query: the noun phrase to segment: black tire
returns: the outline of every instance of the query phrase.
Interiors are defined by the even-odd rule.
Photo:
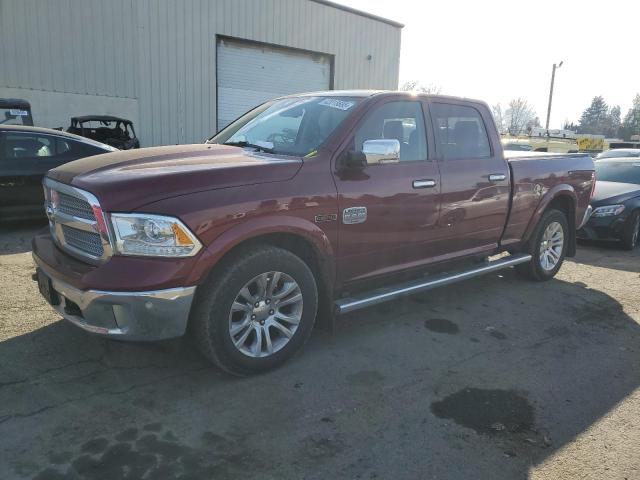
[[[628,221],[628,225],[624,233],[622,238],[622,242],[623,248],[627,250],[631,250],[635,249],[638,245],[640,236],[640,211],[634,211],[631,215]]]
[[[532,255],[532,259],[528,262],[516,266],[516,271],[525,278],[535,281],[547,281],[554,277],[562,266],[566,253],[570,236],[569,225],[567,218],[564,212],[554,209],[550,209],[544,213],[533,233],[524,251]],[[562,228],[564,238],[560,258],[552,269],[546,269],[543,267],[540,254],[544,235],[547,227],[556,221]]]
[[[190,320],[190,330],[199,349],[204,356],[224,371],[236,375],[246,375],[263,372],[275,368],[296,354],[310,337],[316,319],[318,300],[318,291],[313,273],[304,261],[289,251],[275,247],[266,245],[253,247],[234,255],[214,270],[205,283],[198,287]],[[295,331],[284,347],[268,356],[260,357],[252,357],[242,352],[235,346],[230,333],[230,314],[232,306],[241,289],[255,277],[271,271],[282,272],[294,279],[300,289],[303,305],[301,318]]]

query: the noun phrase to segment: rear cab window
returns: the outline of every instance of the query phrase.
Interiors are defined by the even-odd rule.
[[[431,115],[433,120],[436,145],[440,155],[445,160],[450,160],[476,158],[489,158],[492,154],[486,127],[479,111],[474,107],[442,103],[432,103],[430,107]]]

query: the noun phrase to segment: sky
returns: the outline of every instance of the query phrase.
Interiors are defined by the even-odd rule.
[[[546,116],[552,65],[564,61],[563,65],[556,73],[550,128],[561,128],[566,120],[577,121],[594,96],[601,95],[609,105],[621,105],[623,119],[634,97],[640,90],[640,0],[609,0],[605,2],[565,0],[504,1],[500,0],[338,0],[339,3],[403,23],[400,69],[400,84],[410,80],[417,80],[426,85],[435,84],[441,88],[441,93],[481,99],[493,105],[500,101],[504,109],[511,99],[521,97],[531,103],[544,126]]]

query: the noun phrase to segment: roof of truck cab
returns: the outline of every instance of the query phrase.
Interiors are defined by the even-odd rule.
[[[329,96],[352,97],[368,97],[387,92],[383,90],[329,90],[327,91],[317,91],[298,93],[283,96],[283,98],[288,97],[295,97],[318,96]]]
[[[416,96],[428,98],[434,100],[451,100],[468,102],[486,104],[486,101],[464,97],[436,94],[425,93],[416,91],[382,90],[329,90],[327,91],[320,91],[308,92],[286,95],[280,98],[285,98],[311,96],[326,96],[355,97],[360,97],[364,98],[376,96],[391,95],[405,95],[409,97],[414,97]]]

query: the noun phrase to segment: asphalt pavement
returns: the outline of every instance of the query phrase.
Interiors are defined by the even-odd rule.
[[[276,371],[250,378],[230,378],[207,365],[188,339],[152,344],[114,342],[89,335],[61,319],[40,297],[31,276],[33,268],[28,241],[40,224],[3,226],[0,232],[0,479],[214,479],[237,478],[274,479],[640,479],[640,297],[640,250],[625,253],[614,245],[580,245],[577,257],[566,262],[557,278],[544,284],[523,281],[512,269],[341,317],[334,334],[319,329],[301,354]]]

